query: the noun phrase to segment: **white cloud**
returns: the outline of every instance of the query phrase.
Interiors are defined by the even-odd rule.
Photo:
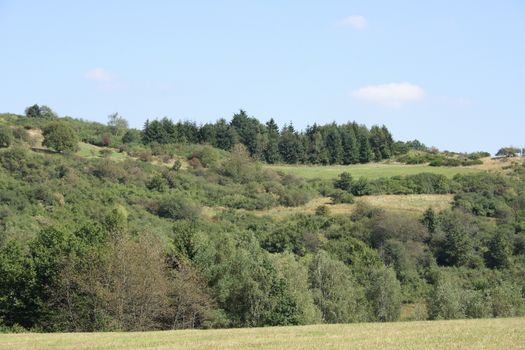
[[[85,74],[85,78],[89,80],[100,82],[110,82],[114,80],[115,79],[114,75],[110,72],[102,68],[95,68],[91,70],[90,70]]]
[[[343,27],[352,28],[358,30],[362,30],[366,29],[367,25],[367,21],[365,17],[361,16],[350,16],[338,22],[338,26]]]
[[[416,101],[422,99],[424,96],[424,90],[420,87],[414,84],[406,82],[402,82],[400,83],[392,83],[366,86],[358,89],[352,92],[352,95],[356,98],[373,103],[379,104],[388,107],[399,107],[406,103]]]

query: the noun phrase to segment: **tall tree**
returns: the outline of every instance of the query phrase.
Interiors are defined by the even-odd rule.
[[[359,148],[356,135],[352,127],[348,125],[343,125],[341,128],[341,139],[343,151],[342,163],[346,165],[349,164],[354,164],[359,162]]]
[[[108,125],[111,129],[111,132],[115,135],[117,135],[124,132],[128,127],[128,122],[124,117],[120,116],[117,111],[117,113],[110,114],[108,117]]]
[[[279,148],[279,128],[272,117],[266,124],[267,140],[264,151],[264,157],[266,161],[271,164],[277,163],[280,159]]]
[[[338,130],[337,125],[333,124],[328,127],[325,137],[325,146],[327,150],[329,157],[329,164],[339,164],[342,162],[343,152],[341,137]]]

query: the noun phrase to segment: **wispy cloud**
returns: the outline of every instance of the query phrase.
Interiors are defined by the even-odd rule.
[[[107,70],[103,68],[95,68],[86,72],[85,77],[86,79],[98,82],[111,82],[115,80],[115,76],[110,72]]]
[[[400,107],[406,103],[417,101],[423,98],[425,94],[424,90],[420,86],[406,82],[402,82],[400,83],[391,83],[366,86],[353,91],[352,94],[355,98],[388,107],[394,107],[392,108]]]
[[[345,18],[339,21],[337,24],[339,27],[352,28],[358,30],[363,30],[367,28],[368,23],[365,17],[357,15],[353,15]]]

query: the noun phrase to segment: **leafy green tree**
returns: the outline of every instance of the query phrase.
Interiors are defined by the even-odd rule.
[[[58,118],[58,116],[56,112],[55,112],[49,107],[45,105],[41,106],[40,107],[40,114],[42,118],[51,119]]]
[[[219,235],[215,234],[207,235],[201,234],[196,240],[196,254],[194,260],[196,264],[202,271],[212,289],[220,307],[225,311],[230,321],[230,326],[253,326],[298,324],[303,316],[297,304],[298,298],[287,288],[287,283],[283,276],[279,274],[268,255],[261,248],[253,235],[238,232],[234,235],[223,232]]]
[[[108,125],[110,128],[113,134],[116,135],[120,134],[127,129],[128,129],[128,121],[117,113],[113,113],[108,116]]]
[[[39,105],[37,104],[36,104],[26,108],[25,113],[26,117],[31,118],[40,118],[42,117]]]
[[[438,263],[447,266],[461,266],[467,264],[471,259],[473,255],[473,242],[472,238],[477,229],[475,223],[467,215],[457,211],[442,213],[440,220],[440,234],[434,235],[437,240],[437,257]]]
[[[51,148],[60,153],[67,152],[75,152],[78,148],[78,139],[77,135],[73,129],[65,123],[61,122],[54,122],[43,129],[43,133],[44,139],[42,144],[47,147]]]
[[[487,266],[493,268],[505,268],[509,266],[512,255],[512,245],[509,236],[509,234],[502,229],[499,229],[493,236],[489,241],[487,247],[488,249],[485,254],[485,261]]]
[[[40,314],[40,301],[35,294],[32,286],[35,286],[36,280],[36,272],[26,248],[19,242],[12,240],[0,248],[0,318],[3,324],[9,327],[17,324],[23,327],[29,328],[35,325],[38,321]]]
[[[329,323],[345,323],[361,321],[367,318],[366,312],[363,307],[365,299],[363,288],[355,281],[350,269],[341,262],[330,258],[325,252],[320,251],[313,259],[310,265],[310,287],[312,291],[316,305],[321,311],[323,321]]]
[[[398,320],[400,316],[401,298],[401,287],[392,268],[380,268],[371,270],[368,275],[367,298],[372,309],[372,313],[377,321],[385,322],[389,322]]]
[[[278,275],[285,281],[287,290],[288,290],[294,303],[297,307],[296,311],[298,324],[315,324],[321,322],[321,313],[315,304],[313,296],[308,284],[308,267],[305,263],[305,261],[299,260],[291,253],[285,253],[283,254],[273,254],[270,256],[278,272]]]
[[[465,311],[462,302],[462,290],[458,282],[443,272],[438,274],[437,278],[433,285],[427,301],[429,317],[431,319],[452,319],[463,318],[465,315]]]
[[[518,148],[514,147],[510,146],[512,147],[506,147],[500,148],[496,154],[496,156],[514,157],[515,156],[520,153],[521,150]]]

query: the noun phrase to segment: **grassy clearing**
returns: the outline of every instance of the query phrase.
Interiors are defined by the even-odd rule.
[[[438,211],[448,208],[452,201],[453,195],[445,194],[447,195],[388,195],[366,196],[356,198],[356,203],[360,202],[364,202],[373,206],[382,208],[389,211],[396,211],[402,213],[420,215],[430,207]],[[244,212],[259,216],[270,216],[276,219],[285,219],[291,215],[301,213],[313,214],[318,206],[323,205],[328,205],[331,214],[344,215],[350,214],[355,206],[355,204],[331,204],[331,198],[320,197],[312,200],[303,206],[295,207],[276,207],[265,210],[248,211],[240,209],[239,212]],[[215,208],[205,207],[203,210],[203,215],[211,219],[219,211],[225,208]]]
[[[189,350],[212,349],[345,349],[419,349],[423,350],[436,349],[525,349],[525,317],[511,319],[494,319],[382,323],[370,323],[343,325],[325,325],[214,330],[201,330],[131,333],[89,333],[67,334],[16,334],[0,335],[0,349],[5,350],[59,350],[146,349],[165,350],[184,349]]]
[[[103,158],[100,152],[101,150],[106,149],[110,150],[111,152],[107,158],[119,161],[125,160],[128,156],[124,153],[121,153],[111,148],[100,147],[86,143],[80,142],[79,145],[79,150],[76,154],[79,156],[86,158]]]
[[[433,167],[426,165],[408,165],[398,164],[376,163],[369,163],[367,164],[360,164],[344,166],[339,165],[331,166],[286,165],[266,165],[266,167],[274,170],[292,174],[309,179],[319,178],[322,179],[335,179],[343,172],[349,172],[355,178],[364,177],[370,179],[375,179],[383,177],[388,177],[404,175],[412,175],[427,172],[445,175],[450,178],[459,173],[468,173],[481,171],[485,169],[470,167]]]

